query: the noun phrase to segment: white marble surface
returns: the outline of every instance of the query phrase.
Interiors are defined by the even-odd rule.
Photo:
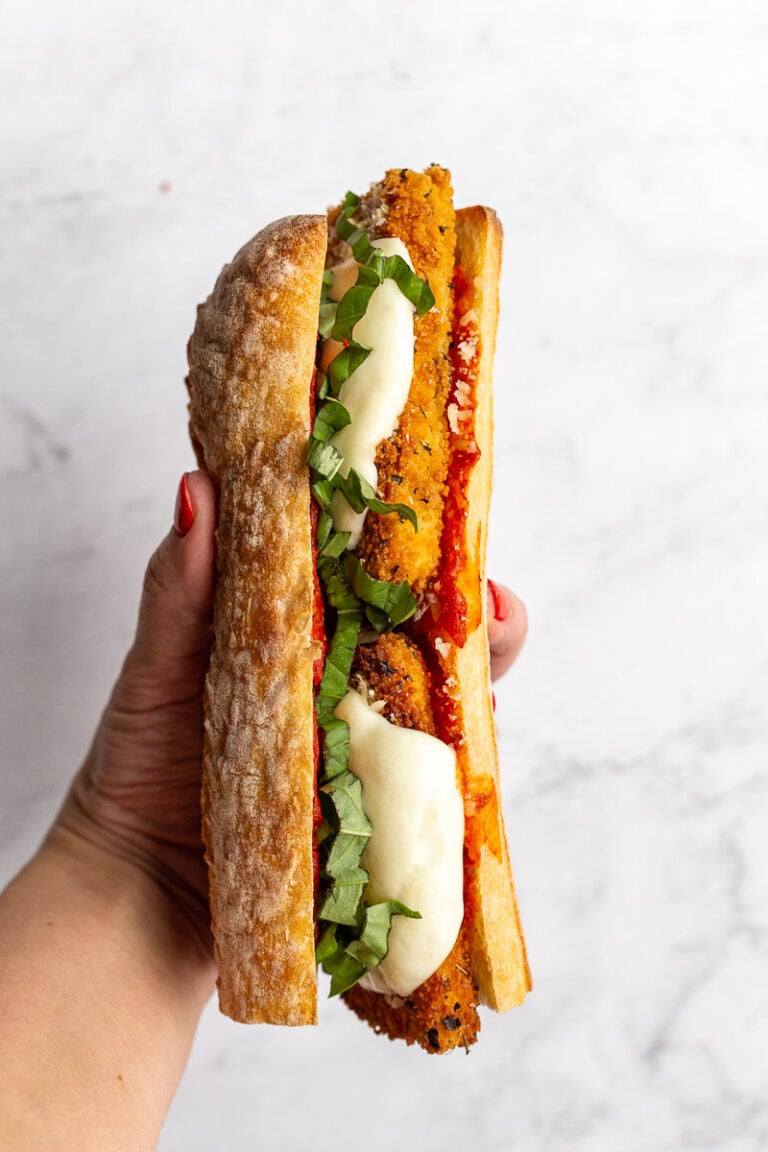
[[[510,838],[536,987],[526,1006],[505,1018],[489,1017],[473,1054],[437,1060],[375,1038],[338,1005],[324,1005],[322,1028],[297,1032],[236,1027],[209,1009],[161,1143],[162,1152],[314,1148],[319,1136],[372,1149],[520,1149],[526,1152],[757,1152],[768,1147],[768,539],[768,320],[768,8],[758,0],[552,0],[449,2],[229,3],[6,0],[0,44],[0,277],[1,684],[0,873],[5,879],[37,842],[79,760],[131,632],[142,566],[169,521],[177,475],[190,464],[184,418],[184,349],[195,311],[218,268],[260,224],[287,211],[320,209],[349,187],[361,189],[389,165],[450,165],[459,201],[495,204],[507,229],[498,374],[497,497],[493,516],[492,569],[527,598],[532,626],[524,658],[497,691]]]

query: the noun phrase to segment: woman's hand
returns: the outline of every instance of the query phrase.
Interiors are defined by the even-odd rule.
[[[76,777],[52,833],[88,843],[144,871],[187,916],[204,957],[211,957],[206,871],[200,833],[200,791],[203,727],[202,694],[211,638],[216,500],[214,484],[206,472],[185,474],[178,491],[174,525],[151,558],[145,575],[136,635],[81,771]]]
[[[491,661],[491,671],[493,680],[497,680],[507,672],[521,651],[527,632],[527,615],[524,603],[505,586],[497,584],[488,579],[488,633]]]
[[[88,754],[41,849],[0,898],[0,1145],[42,1152],[77,1147],[85,1152],[106,1147],[118,1152],[153,1148],[181,1074],[202,1008],[213,990],[215,971],[209,923],[206,872],[200,830],[200,794],[203,735],[202,695],[211,637],[216,497],[213,482],[205,472],[192,472],[182,480],[173,528],[154,554],[147,568],[136,635]],[[526,619],[522,603],[503,587],[490,583],[488,632],[494,678],[503,674],[515,658],[525,637]]]

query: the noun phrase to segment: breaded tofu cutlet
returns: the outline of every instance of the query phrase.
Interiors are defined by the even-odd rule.
[[[363,197],[359,214],[372,219],[371,235],[397,237],[405,243],[418,276],[428,279],[435,295],[435,306],[415,326],[414,374],[409,397],[394,434],[380,445],[377,453],[378,487],[382,500],[395,503],[404,501],[415,509],[420,527],[416,535],[410,523],[391,515],[368,514],[357,553],[371,576],[386,580],[408,580],[417,595],[425,589],[438,566],[449,457],[449,430],[445,414],[450,386],[450,360],[448,354],[453,322],[452,280],[456,245],[455,217],[449,173],[434,165],[422,173],[393,169]]]

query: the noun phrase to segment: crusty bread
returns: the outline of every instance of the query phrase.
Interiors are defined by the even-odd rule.
[[[210,870],[211,906],[221,1011],[239,1021],[302,1025],[317,1021],[317,992],[314,954],[313,813],[314,782],[312,665],[315,654],[312,641],[313,569],[306,448],[311,429],[310,398],[327,230],[325,216],[299,216],[275,222],[253,238],[221,273],[211,297],[201,306],[189,348],[190,429],[201,460],[219,485],[214,644],[205,690],[203,833]]]
[[[478,590],[483,623],[469,635],[464,648],[452,648],[448,669],[455,677],[463,711],[465,740],[459,756],[468,802],[467,833],[470,864],[464,881],[468,900],[473,970],[481,1001],[500,1013],[520,1003],[532,986],[514,890],[501,802],[496,733],[493,715],[486,619],[486,538],[492,486],[493,403],[492,377],[499,307],[499,286],[503,240],[501,224],[491,208],[473,207],[457,211],[457,262],[474,288],[474,307],[480,327],[480,360],[476,394],[475,433],[482,452],[470,475],[466,542],[471,566],[479,573]]]

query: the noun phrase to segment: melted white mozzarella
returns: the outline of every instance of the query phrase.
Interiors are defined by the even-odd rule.
[[[413,373],[414,337],[414,308],[392,279],[385,279],[372,293],[366,312],[353,329],[353,339],[373,351],[342,385],[339,399],[350,411],[351,423],[335,434],[331,441],[345,459],[340,472],[346,477],[352,467],[376,489],[377,479],[375,457],[378,444],[393,434],[407,400]],[[359,542],[366,513],[354,513],[341,494],[336,492],[331,507],[335,530],[351,532],[348,549],[354,549]],[[331,297],[338,300],[356,279],[356,264],[348,262],[335,269],[335,280],[331,292]],[[371,242],[388,256],[398,254],[412,267],[406,247],[398,238],[382,238]],[[325,368],[341,346],[334,341],[326,341],[322,363]]]
[[[361,985],[377,992],[407,996],[439,967],[454,945],[463,917],[463,861],[464,813],[456,778],[455,751],[434,737],[418,731],[394,726],[368,705],[358,692],[350,690],[334,712],[350,726],[350,770],[362,780],[364,807],[374,829],[361,859],[371,878],[366,890],[367,904],[395,898],[421,914],[419,921],[399,915],[393,917],[387,957],[363,978]]]

